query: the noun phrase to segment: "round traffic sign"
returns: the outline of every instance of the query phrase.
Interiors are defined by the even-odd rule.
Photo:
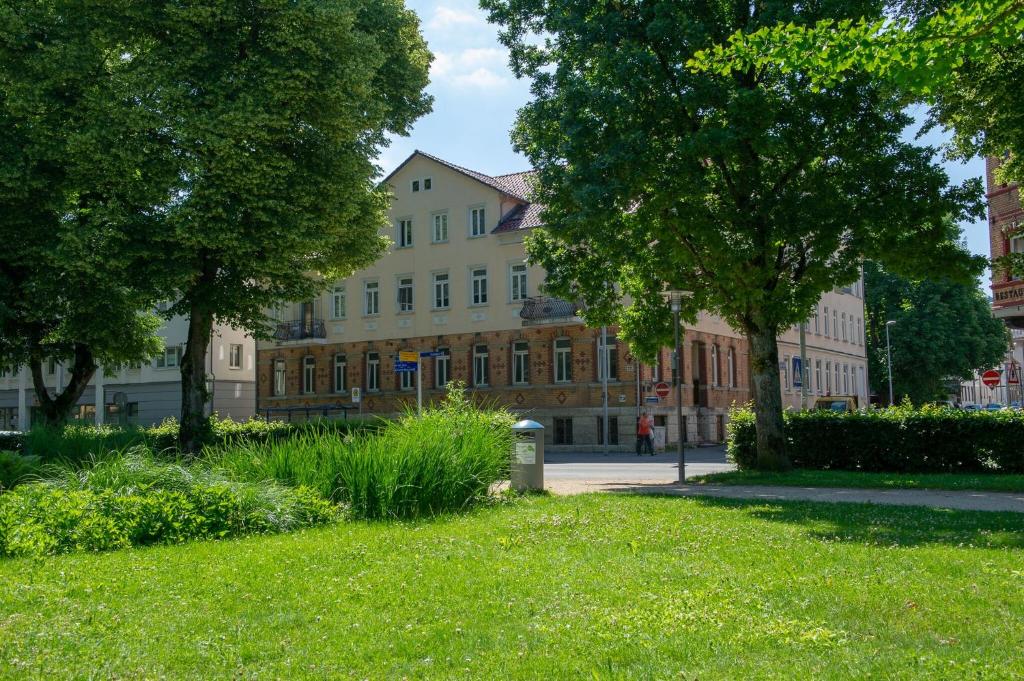
[[[656,394],[659,398],[666,398],[670,393],[670,387],[667,383],[663,382],[659,382],[654,386],[654,390]]]
[[[1001,381],[1001,373],[997,370],[988,370],[982,374],[981,381],[988,387],[993,388],[999,386]]]

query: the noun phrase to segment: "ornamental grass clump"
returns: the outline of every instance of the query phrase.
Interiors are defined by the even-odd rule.
[[[113,454],[89,467],[45,466],[37,483],[24,484],[0,496],[0,556],[56,554],[82,550],[97,551],[161,543],[177,543],[189,540],[234,537],[245,535],[282,532],[333,521],[339,514],[337,507],[309,488],[291,488],[272,482],[238,482],[200,465],[183,465],[161,461],[145,448],[138,447],[124,453]]]
[[[506,410],[475,407],[465,396],[463,386],[453,383],[441,405],[427,409],[420,416],[410,412],[394,422],[383,422],[376,433],[360,432],[345,437],[313,430],[285,439],[210,449],[206,453],[208,461],[239,480],[274,480],[290,485],[305,485],[346,506],[353,517],[368,519],[398,519],[422,517],[463,510],[486,497],[494,484],[507,477],[514,417]]]

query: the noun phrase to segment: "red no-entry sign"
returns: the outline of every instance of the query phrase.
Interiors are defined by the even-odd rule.
[[[670,387],[667,383],[663,382],[659,382],[654,386],[654,390],[656,394],[659,398],[666,398],[670,393]]]
[[[1001,373],[997,370],[988,370],[982,374],[981,381],[987,386],[991,388],[999,386],[1001,381]]]

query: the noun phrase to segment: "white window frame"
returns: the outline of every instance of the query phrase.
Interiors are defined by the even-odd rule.
[[[432,282],[432,310],[443,310],[450,309],[451,305],[451,277],[449,271],[433,272],[431,280]]]
[[[712,387],[719,387],[719,353],[717,344],[713,343],[711,346],[711,374],[712,378],[711,383]]]
[[[397,220],[397,228],[396,248],[408,248],[412,247],[414,243],[413,226],[413,220],[410,218],[401,218]]]
[[[363,285],[363,312],[364,316],[378,316],[380,313],[380,281],[375,279],[373,280],[364,280]]]
[[[790,377],[790,355],[784,355],[783,368],[782,372],[783,376],[782,384],[783,390],[788,392],[791,390]]]
[[[411,180],[410,185],[410,189],[412,193],[419,193],[421,186],[421,180],[419,178]]]
[[[243,368],[244,357],[243,346],[242,344],[237,344],[231,343],[228,348],[228,359],[229,369],[235,370],[239,370]]]
[[[435,358],[435,385],[437,389],[444,389],[451,380],[451,353],[449,348],[437,348],[437,352],[442,353]]]
[[[273,391],[275,396],[285,396],[287,387],[287,373],[286,360],[279,358],[274,360]]]
[[[513,303],[525,301],[528,297],[528,264],[519,262],[521,263],[509,263],[509,301]]]
[[[475,387],[488,387],[490,384],[489,350],[487,344],[474,344],[473,349],[473,383]]]
[[[829,360],[825,360],[825,393],[832,395],[832,362]]]
[[[530,383],[529,376],[529,342],[522,340],[520,341],[514,341],[512,345],[512,385],[527,385]]]
[[[814,332],[816,335],[820,335],[819,312],[819,308],[816,306],[814,314]]]
[[[422,178],[422,187],[423,191],[432,191],[432,179],[431,175],[426,177]]]
[[[399,372],[399,389],[405,391],[411,390],[415,388],[415,372]]]
[[[570,338],[565,337],[553,339],[554,380],[555,383],[571,383],[572,379],[572,342]]]
[[[822,359],[815,359],[815,386],[817,394],[823,394],[822,377]]]
[[[307,395],[316,394],[315,376],[316,368],[316,362],[315,357],[308,355],[303,357],[302,364],[302,380],[301,393]]]
[[[331,295],[331,309],[332,319],[337,320],[342,320],[346,318],[347,311],[346,286],[343,284],[336,284],[333,289]]]
[[[838,314],[837,310],[833,309],[832,313],[833,319],[833,339],[839,340],[840,331],[839,327]]]
[[[406,314],[414,312],[414,277],[411,275],[400,275],[396,281],[396,307],[399,314]],[[408,291],[408,301],[402,301],[403,291]]]
[[[369,352],[366,357],[366,392],[379,392],[380,388],[381,369],[380,366],[380,354],[377,352]]]
[[[431,214],[431,242],[436,244],[449,242],[450,232],[449,217],[447,211],[442,211]]]
[[[180,345],[165,347],[164,352],[156,357],[156,368],[161,369],[169,369],[179,367],[181,362],[183,351]],[[48,368],[48,373],[52,376],[55,372],[55,363],[51,358]]]
[[[610,372],[608,380],[612,382],[618,381],[617,346],[617,337],[612,334],[607,334],[609,356],[607,362]],[[604,370],[604,366],[603,355],[605,348],[601,341],[600,335],[597,339],[598,354],[597,369],[597,377],[598,381],[603,380]]]
[[[470,300],[471,306],[483,306],[489,304],[488,279],[488,275],[487,266],[472,266],[469,271],[470,295]]]
[[[333,357],[333,392],[339,394],[343,394],[347,392],[347,356],[343,353],[336,353]]]
[[[736,370],[735,353],[734,348],[729,347],[727,353],[727,371],[728,387],[732,388],[736,387]]]
[[[824,337],[829,338],[830,336],[830,331],[829,310],[828,306],[824,306]]]
[[[486,205],[478,205],[469,207],[467,221],[469,238],[477,238],[486,236]]]

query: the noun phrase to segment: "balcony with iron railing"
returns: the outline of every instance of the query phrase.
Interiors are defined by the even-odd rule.
[[[324,320],[307,318],[305,319],[295,320],[277,323],[274,336],[276,340],[281,342],[308,339],[321,339],[326,338],[326,329]]]
[[[537,296],[525,299],[519,314],[522,320],[523,326],[533,326],[549,324],[582,323],[582,319],[577,315],[582,306],[578,303],[557,298],[544,296]]]

